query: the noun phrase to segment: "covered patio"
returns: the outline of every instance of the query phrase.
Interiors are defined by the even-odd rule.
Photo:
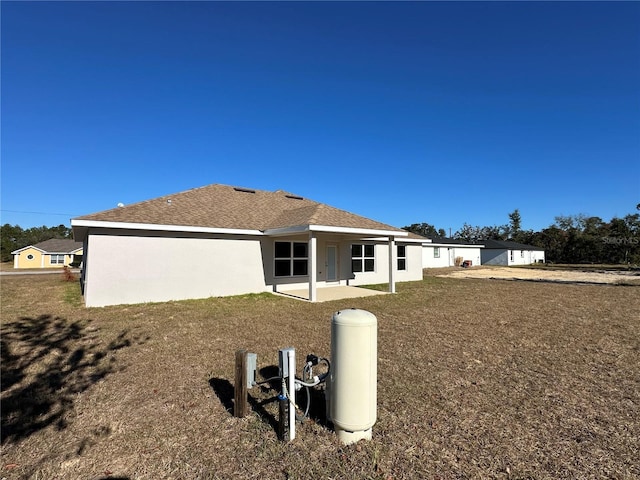
[[[265,234],[277,239],[284,238],[300,238],[301,242],[306,244],[306,264],[307,288],[298,289],[294,288],[289,290],[281,284],[274,288],[275,292],[312,302],[321,302],[344,298],[352,298],[396,292],[397,260],[396,239],[408,237],[408,232],[401,230],[397,231],[347,227],[340,227],[308,224],[299,226],[266,230]],[[320,241],[327,242],[327,239],[334,239],[329,245],[347,245],[357,242],[382,245],[386,244],[387,257],[379,268],[379,272],[384,272],[384,279],[378,278],[368,284],[380,283],[384,282],[388,284],[388,292],[381,292],[368,289],[358,288],[352,285],[338,285],[320,286],[329,282],[349,281],[353,278],[344,275],[353,275],[350,265],[342,268],[342,277],[338,275],[339,268],[338,264],[339,260],[335,252],[331,262],[325,257],[320,259],[326,248],[326,243],[320,247]],[[319,282],[319,269],[331,271],[331,278],[325,278]],[[346,261],[342,265],[349,265]]]

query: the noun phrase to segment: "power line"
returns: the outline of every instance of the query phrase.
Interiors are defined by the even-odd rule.
[[[13,213],[30,214],[51,215],[72,216],[77,216],[80,214],[66,213],[42,212],[30,211],[9,210],[5,209],[0,209],[0,212],[8,212]]]

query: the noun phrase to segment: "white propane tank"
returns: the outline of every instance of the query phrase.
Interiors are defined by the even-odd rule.
[[[354,443],[361,439],[371,439],[373,426],[376,420],[377,398],[377,318],[370,312],[357,309],[348,309],[336,312],[332,317],[331,332],[331,371],[327,386],[328,402],[328,415],[334,426],[338,438],[345,444]]]

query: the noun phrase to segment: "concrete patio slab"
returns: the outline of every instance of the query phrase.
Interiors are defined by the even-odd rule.
[[[318,288],[316,292],[316,301],[321,302],[337,300],[349,298],[357,298],[378,295],[384,295],[390,292],[379,291],[351,286],[336,286],[334,287],[328,287]],[[308,289],[297,289],[295,290],[291,290],[275,292],[277,294],[293,298],[300,300],[309,301],[309,293]]]

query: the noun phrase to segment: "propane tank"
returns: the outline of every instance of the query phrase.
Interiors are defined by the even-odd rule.
[[[338,438],[345,444],[354,443],[361,439],[371,439],[373,426],[376,420],[377,396],[377,319],[371,312],[357,309],[349,309],[336,312],[332,317],[331,330],[331,369],[326,393],[328,401],[327,407],[329,420],[333,423]]]

